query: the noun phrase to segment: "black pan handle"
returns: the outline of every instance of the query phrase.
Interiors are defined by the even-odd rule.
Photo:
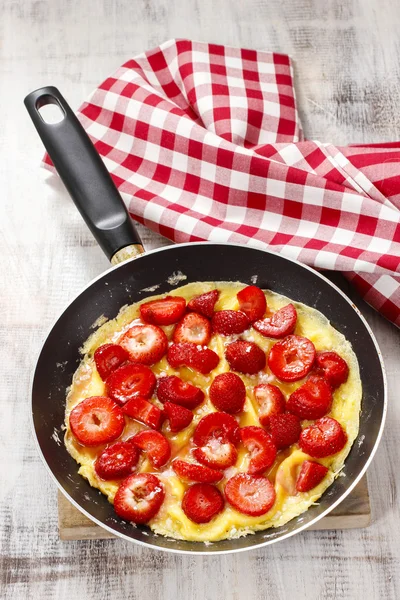
[[[81,124],[57,88],[51,86],[38,89],[26,96],[24,102],[30,116],[56,169],[74,202],[98,243],[109,259],[115,264],[127,258],[143,252],[143,247],[139,236],[122,199],[114,183],[101,158]],[[38,109],[48,104],[57,104],[64,115],[61,121],[54,123],[46,123]]]

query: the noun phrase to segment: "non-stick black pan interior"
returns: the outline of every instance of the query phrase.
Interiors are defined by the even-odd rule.
[[[315,272],[281,256],[249,247],[221,244],[200,243],[174,246],[147,254],[135,260],[125,263],[101,276],[84,290],[68,307],[51,330],[40,355],[33,381],[33,420],[38,441],[45,460],[60,485],[70,497],[90,515],[113,531],[155,548],[200,553],[239,551],[275,540],[294,532],[323,513],[346,493],[367,464],[379,437],[385,411],[385,384],[378,350],[366,326],[349,301],[326,280]],[[270,289],[320,310],[352,344],[359,361],[363,390],[363,402],[359,435],[346,462],[343,473],[322,497],[319,504],[281,528],[268,530],[234,540],[226,540],[209,545],[169,539],[153,534],[148,527],[134,527],[118,518],[106,498],[88,484],[77,472],[77,465],[67,452],[62,441],[66,389],[71,383],[72,376],[80,361],[79,349],[93,330],[91,326],[101,314],[113,319],[123,305],[137,301],[152,294],[142,290],[159,284],[155,293],[164,293],[176,287],[167,281],[172,274],[179,271],[186,277],[179,285],[197,281],[240,281],[249,285],[257,275],[257,286]],[[58,444],[56,432],[61,440]]]

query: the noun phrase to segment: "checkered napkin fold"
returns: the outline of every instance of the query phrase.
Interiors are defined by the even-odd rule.
[[[238,243],[274,251],[317,268],[341,271],[355,286],[367,302],[393,323],[400,327],[400,144],[338,147],[331,144],[304,140],[296,105],[291,61],[286,55],[180,40],[172,40],[127,62],[97,88],[79,110],[78,117],[97,148],[121,193],[133,218],[177,243],[203,240]],[[46,156],[45,163],[51,169],[51,161]]]

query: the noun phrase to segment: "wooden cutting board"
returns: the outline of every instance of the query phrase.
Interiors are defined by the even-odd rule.
[[[334,510],[327,516],[310,528],[314,530],[347,529],[367,527],[371,522],[371,516],[367,480],[365,476],[349,496]],[[115,538],[115,536],[99,526],[87,518],[70,503],[61,492],[58,492],[58,511],[59,535],[61,540],[78,540]]]

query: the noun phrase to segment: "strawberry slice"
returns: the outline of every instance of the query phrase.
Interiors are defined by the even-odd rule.
[[[156,515],[160,508],[165,498],[165,493],[163,485],[155,475],[148,473],[137,473],[131,475],[124,480],[118,489],[114,498],[114,509],[118,516],[125,520],[139,524],[146,523]]]
[[[325,378],[334,390],[347,381],[349,373],[349,369],[346,361],[335,352],[331,351],[319,352],[316,357],[316,365],[317,369]]]
[[[181,479],[203,483],[215,483],[221,480],[223,476],[223,472],[205,466],[187,462],[180,460],[173,460],[172,467],[176,473]]]
[[[126,332],[119,341],[122,347],[126,349],[129,354],[130,359],[135,362],[147,365],[152,365],[158,362],[166,352],[168,347],[168,341],[166,335],[162,329],[154,325],[135,325]]]
[[[232,507],[241,513],[251,516],[260,516],[267,513],[272,507],[275,502],[276,494],[273,484],[265,477],[252,475],[245,473],[239,473],[228,480],[225,489],[225,495],[227,500]]]
[[[85,446],[94,446],[111,442],[118,438],[122,434],[125,424],[124,417],[120,407],[108,397],[98,396],[86,398],[73,408],[70,414],[69,419],[70,427],[73,434],[80,443]]]
[[[300,437],[299,444],[302,450],[314,458],[323,458],[338,453],[345,445],[347,441],[347,435],[338,421],[330,417],[322,417],[313,424],[303,430]]]
[[[171,432],[175,433],[180,431],[184,429],[189,426],[193,419],[193,413],[188,409],[182,406],[170,402],[166,402],[164,406],[164,412],[166,416],[169,421],[170,427]]]
[[[139,396],[137,396],[127,401],[122,407],[123,413],[132,418],[154,429],[160,429],[162,418],[162,413],[160,409],[146,399]]]
[[[113,371],[128,360],[129,356],[126,350],[119,345],[115,344],[105,344],[96,349],[94,356],[96,367],[102,380],[105,381],[111,373]]]
[[[173,336],[173,341],[176,343],[190,343],[202,345],[206,345],[209,343],[211,336],[211,324],[207,318],[195,312],[192,312],[185,315],[181,321],[176,325]]]
[[[138,448],[146,453],[149,460],[154,467],[159,468],[165,465],[171,457],[171,449],[168,441],[164,435],[157,431],[143,430],[128,440]]]
[[[212,328],[214,332],[224,335],[228,335],[239,334],[249,328],[250,324],[248,317],[243,312],[231,310],[224,310],[222,311],[215,312],[212,318]]]
[[[281,390],[277,386],[269,384],[260,384],[253,389],[254,396],[260,407],[258,415],[261,425],[267,426],[269,422],[269,418],[273,415],[284,413],[286,406],[285,399]]]
[[[222,470],[231,467],[236,463],[237,457],[237,451],[235,447],[231,442],[218,439],[213,437],[209,439],[206,444],[193,450],[193,455],[197,461],[213,469]]]
[[[162,326],[170,325],[179,321],[185,312],[186,308],[186,302],[184,298],[176,296],[167,296],[163,298],[145,303],[140,306],[140,313],[142,320],[147,323]]]
[[[242,380],[236,373],[226,372],[216,376],[209,389],[209,396],[212,403],[219,411],[223,411],[230,414],[236,414],[242,411],[243,409],[246,398],[246,388]]]
[[[162,377],[158,381],[157,397],[162,403],[169,402],[180,405],[189,409],[193,409],[200,405],[204,400],[204,392],[197,387],[187,382],[185,382],[177,376],[170,376],[166,377]]]
[[[106,382],[106,387],[108,395],[119,404],[123,404],[132,398],[138,396],[146,398],[150,398],[155,390],[156,382],[156,378],[153,372],[146,366],[133,363],[121,366],[111,373]]]
[[[254,322],[253,327],[262,335],[266,337],[277,338],[282,338],[294,332],[297,320],[297,312],[293,304],[288,304],[277,311],[270,317]]]
[[[297,442],[300,437],[301,431],[300,419],[295,415],[288,413],[279,414],[270,416],[267,427],[278,450],[288,447]]]
[[[273,374],[281,380],[289,382],[297,381],[305,377],[312,368],[316,354],[314,345],[309,339],[294,335],[289,335],[281,341],[274,344],[271,349],[268,358],[268,365]]]
[[[328,472],[328,468],[316,462],[306,460],[303,463],[299,474],[296,483],[296,490],[299,492],[307,492],[314,488],[323,480],[325,476]]]
[[[240,340],[231,343],[226,347],[225,356],[232,370],[238,371],[245,374],[254,374],[264,369],[266,364],[266,356],[262,349],[254,343]]]
[[[213,350],[189,343],[178,343],[170,346],[168,350],[167,357],[168,362],[174,369],[182,366],[186,366],[198,371],[203,374],[207,374],[217,367],[219,360],[219,356]]]
[[[229,441],[236,445],[240,443],[240,437],[239,426],[234,417],[229,414],[222,412],[213,412],[203,417],[198,423],[193,436],[193,443],[198,446],[203,446],[212,438],[224,441]]]
[[[237,294],[237,298],[239,302],[239,307],[241,312],[245,313],[251,323],[260,319],[264,316],[267,306],[267,304],[264,292],[256,286],[252,285],[246,287]]]
[[[287,411],[296,415],[303,419],[317,419],[323,416],[330,411],[332,404],[332,396],[331,387],[325,379],[316,375],[311,375],[307,381],[290,395],[286,405]]]
[[[128,476],[134,469],[138,461],[139,453],[135,446],[128,442],[117,442],[107,447],[98,457],[94,466],[96,474],[103,480],[108,480],[119,479]]]
[[[187,489],[183,497],[182,504],[182,509],[186,516],[192,521],[198,524],[207,523],[216,515],[221,512],[224,506],[224,501],[221,492],[214,486],[208,483],[196,483]]]
[[[260,427],[254,426],[248,426],[241,428],[240,432],[243,445],[250,452],[251,456],[248,469],[248,473],[252,475],[263,473],[264,471],[274,463],[277,453],[277,449],[270,434]]]
[[[202,315],[211,319],[213,315],[214,311],[214,307],[219,297],[220,292],[217,290],[213,290],[203,294],[191,299],[187,306],[188,310],[196,312]]]

